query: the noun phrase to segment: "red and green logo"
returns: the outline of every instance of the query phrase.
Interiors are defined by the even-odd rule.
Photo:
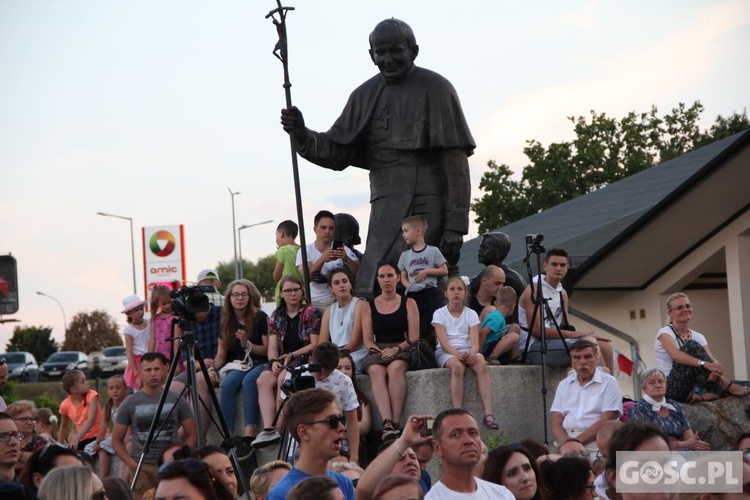
[[[169,231],[163,230],[159,230],[152,235],[149,241],[149,245],[150,249],[156,256],[163,257],[169,256],[174,251],[176,244],[175,238]]]

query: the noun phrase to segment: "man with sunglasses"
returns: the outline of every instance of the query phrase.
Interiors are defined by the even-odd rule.
[[[15,422],[11,416],[3,412],[0,412],[0,485],[7,483],[15,483],[17,480],[14,468],[17,463],[21,453],[20,446],[20,441],[23,436],[17,429]]]
[[[300,456],[292,470],[274,487],[266,498],[270,500],[285,500],[288,493],[295,485],[312,476],[328,476],[336,480],[346,500],[355,500],[355,494],[352,482],[345,476],[328,470],[328,461],[340,455],[341,445],[345,431],[345,419],[338,406],[334,394],[327,390],[315,388],[293,394],[285,404],[284,415],[287,430],[293,438],[299,442]]]
[[[5,358],[0,357],[0,393],[1,395],[5,386],[7,381],[9,370]],[[2,396],[0,395],[0,408],[0,412],[6,412],[7,405]]]

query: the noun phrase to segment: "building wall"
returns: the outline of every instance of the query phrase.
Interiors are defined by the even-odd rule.
[[[723,363],[730,378],[747,379],[750,343],[750,250],[750,237],[746,235],[750,230],[750,213],[746,213],[693,251],[642,291],[573,291],[569,305],[634,337],[638,343],[641,358],[649,368],[655,366],[654,342],[656,331],[667,323],[665,300],[671,293],[686,292],[695,307],[694,316],[690,326],[705,335],[716,358]],[[727,273],[726,288],[710,289],[690,289],[689,285],[700,281],[700,275],[706,272],[716,272],[717,263],[722,267],[718,271]],[[615,339],[614,347],[630,357],[629,344]],[[632,381],[626,380],[620,384],[624,394],[632,393]],[[579,330],[591,327],[579,319],[572,320]]]

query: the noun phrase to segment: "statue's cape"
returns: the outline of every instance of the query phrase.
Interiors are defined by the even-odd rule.
[[[353,91],[341,115],[326,134],[336,143],[344,145],[352,145],[363,139],[363,132],[367,126],[374,107],[381,92],[387,89],[398,93],[392,103],[390,127],[386,147],[401,150],[461,148],[469,157],[476,146],[463,113],[457,93],[449,81],[435,72],[414,66],[404,82],[391,86],[386,85],[383,77],[379,74],[370,79]],[[352,163],[355,166],[368,169],[367,161],[364,155],[357,155]],[[356,148],[359,152],[365,148]]]

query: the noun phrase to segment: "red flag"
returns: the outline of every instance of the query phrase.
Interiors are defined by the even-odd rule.
[[[632,372],[634,363],[623,354],[618,352],[617,361],[619,370],[629,376],[632,376]]]

